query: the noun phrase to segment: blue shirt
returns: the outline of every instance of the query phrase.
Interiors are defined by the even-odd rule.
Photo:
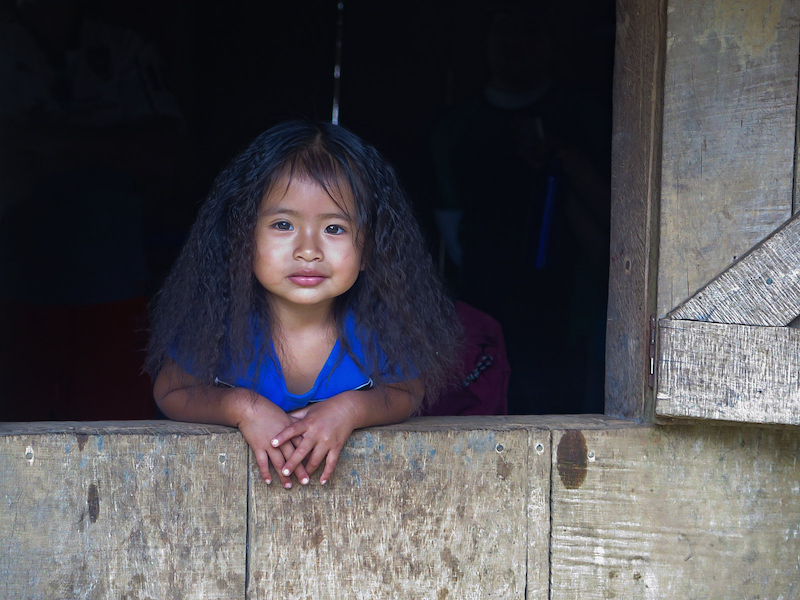
[[[215,383],[222,386],[239,387],[250,389],[265,397],[287,412],[304,407],[312,402],[321,401],[346,391],[372,388],[372,377],[344,350],[338,338],[329,356],[310,390],[304,394],[294,394],[288,391],[279,361],[266,356],[260,366],[254,361],[248,366],[245,377],[235,377],[229,369],[219,374]],[[366,363],[362,345],[355,331],[355,320],[352,314],[347,314],[344,323],[344,332],[352,353],[362,365]],[[386,358],[380,353],[384,380],[388,382],[399,382],[414,377],[402,377],[400,373],[387,373]],[[255,355],[259,357],[263,341],[258,335],[256,339]]]

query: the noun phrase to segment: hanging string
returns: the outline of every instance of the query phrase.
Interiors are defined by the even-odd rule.
[[[342,45],[343,23],[343,2],[337,3],[337,25],[335,58],[334,75],[334,87],[332,113],[331,121],[334,125],[338,125],[339,121],[340,80],[341,74],[341,57]]]

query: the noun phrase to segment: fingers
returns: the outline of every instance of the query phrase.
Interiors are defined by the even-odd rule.
[[[316,447],[311,453],[305,463],[305,467],[309,474],[313,474],[325,458],[327,451],[320,447]]]
[[[313,448],[313,444],[307,440],[302,440],[300,444],[295,448],[291,443],[284,444],[282,448],[291,446],[293,451],[288,457],[282,471],[284,475],[290,474],[296,471],[299,479],[303,484],[304,476],[299,472],[302,468],[307,483],[308,475],[305,468],[302,464],[303,461]]]
[[[293,471],[302,485],[306,485],[310,482],[310,478],[306,468],[302,463],[296,466]],[[284,472],[288,468],[285,464],[284,468]]]
[[[297,420],[289,425],[274,437],[271,441],[271,446],[276,448],[279,447],[283,447],[286,443],[298,438],[302,439],[303,435],[307,432],[307,424],[301,420]]]
[[[319,424],[312,423],[313,419],[302,418],[289,424],[270,441],[270,447],[266,451],[273,467],[277,472],[282,485],[287,489],[291,487],[290,477],[293,472],[301,484],[306,485],[310,480],[309,473],[314,473],[324,460],[325,466],[320,481],[323,485],[329,481],[335,469],[342,446],[347,436],[340,442],[341,432],[337,432],[335,426],[332,433],[326,426],[320,429]],[[299,411],[295,411],[289,415],[293,418],[299,415]],[[347,435],[352,430],[348,424]]]
[[[302,464],[292,466],[287,463],[287,458],[295,454],[295,447],[290,441],[279,448],[272,448],[266,452],[270,455],[272,465],[277,473],[282,486],[286,489],[292,488],[291,477],[292,472],[296,475],[299,482],[304,485],[308,484],[310,480],[309,476],[305,468]]]
[[[323,485],[329,480],[335,469],[341,448],[335,448],[327,450],[322,446],[315,446],[307,440],[303,440],[296,448],[290,441],[280,447],[280,452],[286,461],[279,465],[273,460],[273,465],[279,473],[283,485],[288,489],[292,484],[286,485],[286,481],[293,471],[302,485],[307,485],[310,480],[310,474],[314,473],[325,459],[325,468],[320,480]],[[305,465],[301,462],[308,457]]]
[[[269,484],[271,483],[270,462],[268,455],[266,451],[258,450],[253,450],[259,470],[261,476],[265,483]]]
[[[272,474],[270,470],[270,464],[272,465],[279,478],[281,484],[284,488],[288,489],[292,487],[290,476],[283,474],[285,462],[283,449],[270,449],[266,451],[254,451],[260,474],[265,483],[272,484]],[[302,482],[308,483],[309,478],[304,468],[297,469],[298,479]]]
[[[334,448],[327,453],[327,457],[326,461],[325,468],[320,478],[320,482],[323,486],[328,482],[334,471],[338,461],[339,453],[339,449]]]
[[[279,448],[271,448],[265,451],[268,455],[271,463],[277,474],[282,486],[287,489],[291,488],[291,480],[289,476],[283,475],[282,471],[285,460],[283,450]],[[264,479],[267,484],[271,483],[269,471]]]
[[[270,448],[265,451],[254,451],[260,474],[265,483],[271,484],[272,480],[272,474],[270,470],[271,464],[277,474],[281,484],[285,488],[289,490],[292,486],[290,475],[284,474],[285,464],[286,463],[285,454],[294,454],[294,446],[290,443],[281,448]],[[302,464],[295,472],[301,483],[308,483],[309,477]]]

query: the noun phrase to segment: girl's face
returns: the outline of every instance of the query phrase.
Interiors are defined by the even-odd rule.
[[[323,307],[330,308],[334,300],[352,287],[363,267],[361,249],[357,244],[355,224],[346,214],[355,215],[354,201],[348,189],[341,189],[340,208],[320,185],[307,179],[293,178],[287,187],[287,178],[281,178],[262,201],[255,232],[256,245],[253,266],[255,276],[279,308]]]

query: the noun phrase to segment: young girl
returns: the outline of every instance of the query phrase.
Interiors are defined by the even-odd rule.
[[[354,429],[403,421],[419,408],[424,396],[433,397],[448,384],[454,366],[460,329],[453,308],[437,278],[411,210],[393,170],[374,148],[340,126],[289,121],[263,133],[219,175],[154,306],[146,369],[155,378],[154,395],[159,407],[171,419],[237,426],[254,453],[264,482],[271,483],[270,464],[288,489],[292,472],[303,485],[324,460],[321,484],[331,479],[340,451]]]

